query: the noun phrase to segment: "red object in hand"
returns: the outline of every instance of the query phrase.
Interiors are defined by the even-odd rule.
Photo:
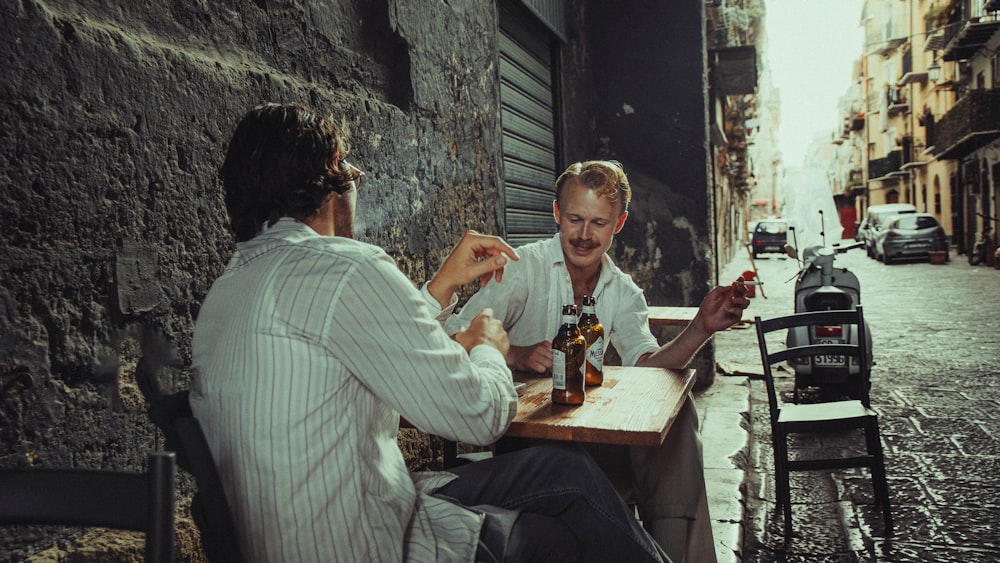
[[[745,281],[753,281],[756,275],[754,271],[748,270],[742,273],[741,275]],[[746,296],[749,298],[755,298],[755,286],[753,285],[746,286],[747,292]]]

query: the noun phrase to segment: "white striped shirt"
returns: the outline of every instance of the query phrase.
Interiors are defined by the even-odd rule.
[[[478,444],[490,444],[503,434],[516,413],[517,399],[503,355],[485,344],[468,353],[445,333],[438,320],[447,316],[425,290],[419,292],[382,249],[346,238],[321,236],[300,222],[285,217],[252,240],[239,244],[223,275],[213,285],[199,313],[193,344],[192,409],[203,425],[232,507],[243,554],[250,561],[473,561],[481,523],[481,516],[426,494],[454,477],[449,473],[408,474],[397,441],[399,414],[422,430],[454,440]]]

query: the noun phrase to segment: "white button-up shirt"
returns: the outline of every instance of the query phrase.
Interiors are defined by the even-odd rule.
[[[223,275],[214,283],[199,314],[193,341],[192,409],[203,425],[233,510],[243,554],[249,561],[473,561],[482,520],[478,514],[425,494],[453,478],[450,473],[408,474],[397,440],[399,414],[422,430],[450,439],[487,445],[501,436],[516,413],[517,397],[502,353],[482,344],[469,354],[446,334],[437,318],[447,317],[430,295],[415,288],[383,250],[371,245],[339,237],[320,236],[304,224],[285,217],[251,241],[239,244]]]
[[[513,346],[530,346],[540,342],[553,340],[562,322],[562,305],[575,303],[573,287],[557,233],[550,239],[529,244],[517,249],[520,261],[510,261],[505,267],[502,283],[491,282],[470,298],[459,314],[451,316],[445,323],[445,329],[452,334],[464,328],[486,307],[493,308],[495,318],[501,319]],[[642,290],[606,254],[602,256],[601,272],[595,289],[596,313],[608,339],[618,352],[624,365],[634,365],[643,354],[654,352],[660,347],[649,329],[647,304]]]

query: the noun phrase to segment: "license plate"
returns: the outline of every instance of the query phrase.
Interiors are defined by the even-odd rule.
[[[842,355],[818,355],[813,357],[814,365],[818,367],[841,367],[845,365],[845,357]],[[843,340],[825,339],[821,339],[816,341],[817,344],[844,344]]]
[[[924,249],[929,248],[929,243],[909,243],[905,245],[905,248],[910,249]]]

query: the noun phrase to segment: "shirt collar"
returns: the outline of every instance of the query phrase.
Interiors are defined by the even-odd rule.
[[[561,233],[556,232],[550,240],[548,251],[548,257],[552,265],[556,267],[561,266],[565,269],[565,257],[563,253],[561,242]],[[597,288],[602,288],[611,282],[615,273],[618,269],[611,258],[605,252],[601,257],[601,270],[597,284]]]
[[[271,226],[265,225],[255,238],[283,238],[291,234],[299,234],[305,236],[320,236],[313,229],[304,223],[291,217],[282,217]]]
[[[295,243],[321,236],[307,225],[291,217],[283,217],[270,226],[265,225],[255,237],[247,241],[237,243],[234,257],[239,261],[246,261],[265,253],[277,247],[290,243]]]

